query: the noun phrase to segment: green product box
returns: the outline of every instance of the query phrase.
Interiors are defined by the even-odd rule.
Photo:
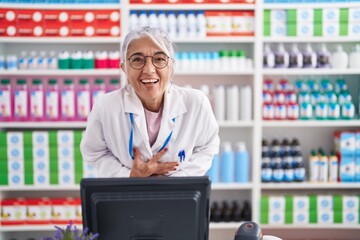
[[[271,29],[270,24],[264,24],[263,33],[264,37],[268,37],[271,36]]]
[[[32,147],[32,131],[23,131],[23,143],[24,147]]]
[[[2,160],[6,160],[7,158],[7,149],[6,145],[4,146],[5,145],[1,145],[0,148],[0,161]]]
[[[347,8],[341,8],[340,11],[340,18],[339,20],[340,24],[343,23],[348,23],[349,21],[348,16],[349,18],[349,9]]]
[[[58,150],[57,147],[50,147],[49,150],[49,162],[50,180],[50,184],[53,185],[55,184],[56,185],[59,183],[58,174],[58,153],[57,154]],[[49,135],[51,135],[50,133]]]
[[[339,224],[343,223],[343,212],[341,211],[334,211],[334,223]]]
[[[285,224],[293,224],[293,211],[290,212],[286,211],[285,214]]]
[[[58,185],[59,183],[59,176],[58,171],[50,171],[50,185]]]
[[[56,148],[58,144],[57,143],[57,131],[52,130],[50,131],[49,132],[49,146],[51,147],[56,146]]]
[[[259,207],[261,207],[261,211],[264,212],[269,212],[269,196],[262,196],[261,199],[261,204],[260,202],[261,206]]]
[[[287,12],[287,23],[296,23],[297,21],[297,10],[295,9],[288,9]]]
[[[342,36],[348,36],[348,30],[349,26],[348,28],[348,23],[340,23],[339,28],[339,35]]]
[[[323,15],[322,9],[314,9],[314,24],[318,23],[322,23],[322,13]]]
[[[312,211],[317,212],[317,196],[315,195],[309,195],[309,210]]]
[[[74,150],[75,164],[74,169],[75,167],[75,183],[79,184],[83,176],[83,161],[80,149],[79,147],[75,147]]]
[[[317,211],[310,211],[309,214],[309,223],[311,224],[315,224],[319,221],[317,221],[318,216],[317,215]]]
[[[287,23],[287,36],[297,36],[297,24],[296,22],[294,23]]]
[[[264,16],[263,22],[264,20],[264,25],[267,24],[269,24],[270,26],[271,20],[271,10],[264,10],[264,14],[263,18]]]
[[[269,224],[269,212],[261,211],[260,214],[260,223],[263,224]]]
[[[322,23],[314,23],[314,31],[313,35],[316,36],[322,36],[323,34],[323,28]]]
[[[6,148],[7,146],[7,133],[2,131],[0,131],[0,147],[2,147]]]
[[[333,208],[334,212],[337,211],[342,212],[343,210],[343,199],[342,195],[334,195],[333,198]]]
[[[81,180],[83,177],[83,172],[81,171],[82,172],[75,171],[75,184],[80,184]]]
[[[80,145],[82,138],[82,131],[76,130],[74,132],[74,148],[79,148],[80,146]]]

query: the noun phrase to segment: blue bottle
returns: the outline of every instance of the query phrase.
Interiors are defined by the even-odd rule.
[[[270,161],[269,153],[267,152],[263,152],[262,155],[262,164],[261,169],[262,167],[261,174],[261,178],[262,182],[271,182],[272,178],[273,171],[270,164],[271,164]]]
[[[248,183],[249,181],[249,174],[250,170],[249,155],[247,151],[246,146],[244,142],[238,142],[237,145],[237,149],[235,155],[235,182],[240,183]]]
[[[233,183],[234,181],[234,177],[235,173],[234,168],[234,154],[231,147],[231,143],[229,142],[224,142],[223,145],[223,149],[221,155],[221,164],[220,177],[220,181],[224,183]]]
[[[220,155],[216,154],[213,159],[212,162],[211,168],[209,170],[207,175],[210,177],[212,185],[214,183],[218,183],[219,181],[220,161],[219,156]]]

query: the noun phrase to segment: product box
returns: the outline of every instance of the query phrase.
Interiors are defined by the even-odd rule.
[[[0,201],[1,211],[0,225],[6,226],[13,225],[20,225],[25,224],[26,218],[26,201],[23,199],[4,199]]]
[[[17,19],[17,15],[16,13],[17,11],[13,9],[5,9],[1,8],[0,11],[0,26],[6,23],[15,23]]]
[[[57,199],[51,199],[52,212],[52,216],[51,221],[54,224],[68,224],[70,220],[74,221],[76,218],[76,209],[75,204],[72,198],[59,198]]]
[[[269,209],[275,211],[285,211],[285,196],[270,196],[269,199]]]
[[[282,23],[286,23],[287,21],[287,12],[286,10],[278,9],[272,9],[270,13],[270,20],[272,24]]]
[[[275,22],[277,23],[272,23],[270,27],[271,36],[275,37],[278,36],[280,37],[287,36],[287,24],[285,23],[279,22]]]
[[[316,213],[318,213],[317,216],[317,221],[318,219],[317,223],[320,224],[330,224],[334,223],[334,214],[332,210],[321,210]]]
[[[285,222],[285,212],[283,211],[274,210],[270,209],[269,214],[269,224],[284,224]]]
[[[10,172],[9,170],[8,175],[8,185],[11,186],[24,186],[24,176],[23,172]]]
[[[337,36],[341,35],[338,33],[340,33],[339,29],[340,29],[339,23],[329,22],[323,22],[323,36]]]
[[[40,145],[48,147],[49,145],[49,135],[47,131],[33,131],[32,134],[32,142],[33,146],[35,146]]]
[[[308,211],[310,207],[309,198],[308,196],[295,196],[297,195],[293,196],[293,207],[295,211]]]
[[[360,132],[356,132],[355,134],[356,144],[355,142],[356,147],[355,152],[355,180],[356,182],[360,182]]]
[[[307,210],[295,210],[294,212],[293,219],[293,223],[296,224],[308,224],[309,222],[309,211]]]
[[[65,24],[57,22],[48,22],[44,24],[44,31],[42,35],[52,37],[50,36],[56,37],[60,36],[61,37],[65,37],[69,36],[70,32],[70,31],[69,27]]]
[[[334,137],[336,154],[340,160],[340,172],[339,170],[340,181],[345,182],[353,182],[355,178],[355,151],[356,147],[355,138],[355,133],[353,132],[345,132],[337,131],[339,132],[335,132]]]
[[[48,160],[49,158],[49,147],[45,145],[34,145],[33,148],[33,158],[34,160],[37,159],[43,160],[44,159]]]
[[[58,148],[58,158],[59,160],[64,159],[71,159],[73,162],[74,158],[74,148],[70,146],[59,145]]]
[[[59,173],[59,184],[62,185],[74,185],[75,183],[75,178],[74,174],[75,172],[74,165],[74,161],[71,159],[62,159],[58,161],[59,167],[58,165]]]
[[[219,11],[205,11],[205,15],[207,24],[207,36],[224,36],[231,35],[232,31],[232,25],[231,27],[232,20],[232,16],[231,12]]]
[[[343,211],[342,214],[342,223],[345,224],[359,224],[359,211]]]
[[[51,203],[49,199],[45,198],[38,198],[34,199],[26,199],[27,205],[27,213],[26,224],[50,224],[51,222]]]
[[[62,131],[57,131],[57,142],[58,146],[69,146],[73,147],[74,141],[74,131],[66,130]]]
[[[333,208],[333,197],[330,195],[317,195],[317,211],[330,210],[334,209]]]
[[[298,22],[296,31],[297,35],[297,36],[302,37],[309,37],[313,36],[314,32],[314,26],[312,22]]]
[[[348,35],[351,36],[360,36],[360,22],[349,22],[348,29]]]
[[[16,12],[17,18],[17,22],[20,26],[21,25],[25,23],[35,24],[36,23],[41,23],[43,19],[43,15],[42,11],[33,9],[17,9],[17,14]]]
[[[338,25],[340,18],[340,9],[338,8],[324,8],[322,11],[322,22],[325,23],[330,23],[328,22],[337,23]]]
[[[358,212],[360,211],[359,204],[360,199],[359,196],[348,196],[344,195],[343,197],[342,195],[342,210],[345,211],[351,211]]]
[[[304,22],[309,23],[313,23],[314,21],[314,9],[310,8],[300,8],[296,10],[297,12],[296,17],[297,23],[302,23]]]
[[[24,158],[24,150],[23,146],[17,145],[8,145],[7,150],[7,156],[8,160],[23,160]]]
[[[252,11],[236,11],[232,12],[232,25],[231,23],[232,29],[232,35],[237,36],[253,36],[255,31],[254,26],[254,12]]]
[[[96,168],[88,163],[84,162],[86,161],[81,161],[83,162],[83,178],[96,178],[97,176],[97,172]]]
[[[348,9],[348,21],[351,22],[358,22],[359,24],[360,20],[360,8],[358,7],[352,7]]]
[[[18,145],[23,146],[23,132],[15,132],[9,131],[3,134],[6,134],[7,140],[7,144],[8,146],[13,145]]]
[[[20,25],[21,24],[18,24],[17,29],[17,36],[32,37],[39,37],[43,35],[43,33],[44,29],[43,29],[42,25],[35,25],[34,23],[30,22],[25,22]]]

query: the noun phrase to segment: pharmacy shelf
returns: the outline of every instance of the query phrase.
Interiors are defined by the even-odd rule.
[[[346,69],[318,68],[304,68],[300,69],[282,68],[278,68],[276,69],[264,69],[263,72],[264,75],[302,75],[300,76],[307,75],[359,75],[360,73],[360,69],[349,69],[351,68]]]
[[[178,75],[188,76],[189,75],[193,76],[200,75],[204,76],[208,75],[225,76],[223,75],[232,76],[251,75],[255,74],[254,73],[254,70],[233,71],[216,71],[212,70],[202,71],[187,71],[175,70],[175,74]]]
[[[56,185],[56,186],[13,186],[4,186],[0,187],[0,191],[13,192],[17,192],[36,191],[78,191],[80,190],[80,186],[79,185],[63,186]]]
[[[86,122],[80,121],[62,121],[56,122],[58,121],[50,122],[42,122],[38,121],[40,122],[0,122],[0,129],[56,129],[80,129],[78,128],[85,129],[86,127]]]
[[[300,224],[289,224],[283,225],[285,224],[278,225],[264,224],[260,226],[263,229],[302,229],[306,230],[311,229],[323,229],[346,230],[346,229],[351,230],[360,230],[360,224],[353,224],[355,225],[347,224]]]
[[[263,127],[275,127],[284,128],[305,127],[355,127],[359,127],[360,125],[360,120],[296,120],[292,121],[290,120],[266,121],[265,120],[261,123]]]
[[[238,227],[243,223],[241,222],[232,222],[224,223],[226,222],[215,223],[211,222],[209,225],[210,230],[233,230],[238,229]]]
[[[86,69],[80,70],[64,70],[56,69],[58,70],[42,69],[35,69],[33,70],[6,70],[0,71],[0,76],[4,75],[7,76],[27,76],[31,75],[42,76],[69,76],[67,75],[76,76],[88,75],[95,76],[119,76],[121,72],[120,69],[92,69],[84,70]]]
[[[220,127],[223,128],[228,128],[245,127],[252,127],[254,126],[254,122],[252,121],[220,121],[222,122],[218,122]]]
[[[313,189],[317,190],[326,189],[335,189],[333,190],[340,189],[360,189],[360,182],[352,183],[323,183],[315,182],[313,183],[309,182],[306,182],[302,183],[262,183],[261,185],[261,189],[264,190],[276,190],[280,189],[289,190],[296,190],[300,189],[302,190]]]
[[[251,190],[253,188],[253,184],[249,183],[215,183],[211,185],[211,190]]]
[[[236,36],[211,36],[213,37],[197,38],[178,38],[173,41],[176,43],[198,43],[202,44],[207,43],[254,43],[255,39],[255,37],[251,36],[240,36],[242,37]]]
[[[113,43],[120,44],[121,38],[119,37],[90,37],[92,38],[86,37],[0,37],[0,43],[32,43],[45,44],[43,43],[49,44],[53,43],[70,44],[96,44]]]
[[[95,10],[108,9],[120,10],[120,4],[68,4],[53,4],[49,3],[47,4],[27,3],[29,4],[23,3],[0,3],[0,8],[31,9],[52,9],[56,10],[67,9],[79,9],[84,10],[91,9]]]
[[[254,10],[256,5],[252,4],[130,4],[129,7],[130,10],[177,10],[175,11],[182,10]]]
[[[264,37],[263,40],[264,43],[315,43],[326,43],[337,42],[341,43],[352,42],[357,43],[360,41],[360,37],[345,36],[333,37],[328,36],[328,37],[321,36],[319,37],[302,37],[298,36],[300,37]]]
[[[263,4],[263,8],[266,9],[290,9],[311,8],[321,9],[326,8],[355,8],[359,7],[359,3],[357,2],[328,2],[330,3],[308,2],[309,3],[300,2],[286,3],[280,2],[278,3],[267,3]]]

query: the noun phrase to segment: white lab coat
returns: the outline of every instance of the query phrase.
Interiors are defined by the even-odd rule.
[[[129,145],[131,125],[129,113],[133,113],[134,120],[133,147],[137,147],[140,151],[142,160],[147,161],[153,157],[160,149],[171,132],[172,136],[166,147],[168,151],[161,157],[160,161],[178,161],[179,165],[176,171],[170,172],[168,176],[197,176],[204,175],[211,166],[213,155],[218,153],[219,147],[218,124],[213,114],[209,100],[202,92],[198,90],[178,87],[172,84],[165,93],[163,111],[159,133],[154,144],[150,146],[144,110],[140,100],[131,87],[128,91],[123,88],[104,95],[94,106],[88,118],[87,127],[81,143],[81,151],[84,160],[97,168],[99,177],[129,177],[133,162],[129,152]]]

